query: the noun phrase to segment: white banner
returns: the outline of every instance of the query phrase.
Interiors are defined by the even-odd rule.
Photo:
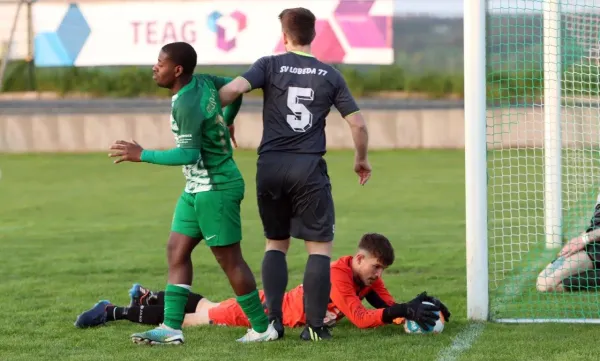
[[[393,62],[392,30],[393,12],[393,0],[302,0],[294,1],[288,0],[223,1],[147,2],[110,2],[73,4],[37,2],[34,7],[35,51],[36,66],[154,65],[160,49],[164,44],[177,41],[184,41],[193,45],[198,54],[198,64],[250,64],[260,57],[285,51],[281,43],[281,29],[278,16],[283,9],[300,6],[310,9],[317,18],[317,36],[313,44],[313,52],[318,59],[330,63],[377,64],[389,64]]]

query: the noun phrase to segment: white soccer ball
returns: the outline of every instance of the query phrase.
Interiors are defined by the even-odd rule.
[[[411,334],[427,334],[431,333],[436,334],[441,333],[444,329],[445,320],[443,314],[440,312],[434,312],[439,315],[439,318],[434,326],[428,330],[422,329],[415,321],[409,320],[404,321],[404,329],[406,333]],[[432,303],[428,302],[422,302],[425,304],[433,305]]]

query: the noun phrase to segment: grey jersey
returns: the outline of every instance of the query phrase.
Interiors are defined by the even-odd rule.
[[[332,67],[307,54],[289,52],[281,55],[263,57],[256,61],[247,72],[242,75],[250,84],[253,89],[261,88],[264,94],[263,115],[263,134],[258,153],[273,152],[282,152],[304,154],[325,154],[326,148],[325,126],[327,116],[334,105],[343,118],[360,110],[352,96],[342,75]]]

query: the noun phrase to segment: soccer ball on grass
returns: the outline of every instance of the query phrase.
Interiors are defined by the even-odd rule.
[[[440,312],[434,312],[439,315],[439,318],[434,326],[427,330],[422,329],[415,321],[409,320],[405,320],[404,325],[404,329],[406,333],[411,334],[427,334],[431,333],[436,334],[440,333],[444,330],[445,320],[443,314]],[[428,302],[422,302],[425,304],[433,305],[432,303]]]

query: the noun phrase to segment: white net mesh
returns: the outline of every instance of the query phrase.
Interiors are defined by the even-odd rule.
[[[488,0],[487,44],[488,74],[488,187],[489,201],[488,224],[491,306],[491,319],[588,320],[598,317],[598,299],[595,288],[590,287],[574,292],[549,292],[570,283],[561,276],[573,276],[589,283],[594,281],[592,272],[594,264],[584,249],[582,258],[567,258],[563,264],[544,276],[538,277],[547,265],[555,259],[560,248],[550,249],[546,247],[547,234],[544,207],[546,185],[544,181],[545,150],[544,57],[544,26],[553,26],[543,20],[544,0]],[[560,105],[561,169],[562,183],[562,231],[560,238],[567,240],[585,231],[593,214],[600,182],[600,156],[599,152],[600,116],[598,105],[600,38],[600,1],[582,0],[552,0],[560,5],[558,16],[559,31],[554,52],[560,47],[561,54],[555,65],[562,79]]]

